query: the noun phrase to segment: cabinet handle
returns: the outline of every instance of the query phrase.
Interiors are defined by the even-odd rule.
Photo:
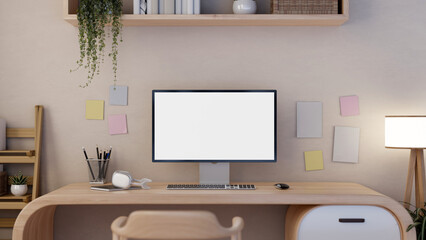
[[[339,218],[339,222],[342,223],[364,223],[365,221],[365,219],[363,218]]]

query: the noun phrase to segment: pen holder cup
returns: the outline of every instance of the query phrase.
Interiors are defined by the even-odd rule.
[[[86,160],[87,162],[88,168],[89,180],[90,184],[102,184],[106,183],[106,176],[110,159],[105,160],[101,159],[90,159],[90,158]]]

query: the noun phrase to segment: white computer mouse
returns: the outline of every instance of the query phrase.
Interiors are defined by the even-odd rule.
[[[144,189],[150,189],[150,187],[146,185],[148,182],[152,182],[152,180],[150,179],[145,178],[141,179],[133,179],[129,172],[120,170],[118,170],[113,173],[112,178],[112,184],[116,187],[124,189],[128,189],[133,185],[137,185]]]

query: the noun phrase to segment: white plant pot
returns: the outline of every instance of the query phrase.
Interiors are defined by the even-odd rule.
[[[256,13],[257,8],[256,3],[254,0],[238,0],[233,2],[233,10],[234,14],[252,14]]]
[[[22,196],[26,194],[28,189],[27,185],[26,184],[24,185],[11,185],[11,193],[16,196]]]

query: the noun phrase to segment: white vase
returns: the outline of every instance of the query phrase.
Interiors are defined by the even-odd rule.
[[[27,185],[26,184],[24,185],[11,185],[11,193],[16,196],[22,196],[26,194],[28,189]]]
[[[256,7],[256,2],[253,0],[238,0],[233,2],[233,10],[234,14],[252,14],[256,13],[257,5]]]

